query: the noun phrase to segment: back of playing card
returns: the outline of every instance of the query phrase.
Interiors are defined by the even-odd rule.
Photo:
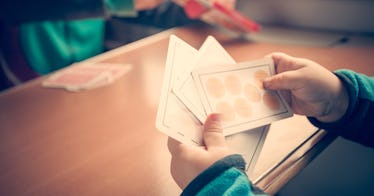
[[[77,63],[63,69],[59,70],[47,77],[47,79],[43,81],[42,86],[50,88],[60,88],[75,92],[92,89],[109,84],[116,80],[124,74],[131,70],[131,65],[125,64],[99,63],[90,64],[84,63]]]

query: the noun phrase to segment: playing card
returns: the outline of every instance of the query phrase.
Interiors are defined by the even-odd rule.
[[[291,110],[280,94],[276,91],[265,90],[262,85],[262,80],[269,76],[274,75],[274,65],[271,58],[266,58],[255,61],[240,63],[241,64],[222,66],[198,67],[192,73],[194,81],[204,108],[207,114],[212,113],[221,113],[223,116],[223,126],[225,136],[264,125],[269,124],[274,121],[289,117],[293,115]]]
[[[64,69],[58,71],[49,76],[42,84],[43,87],[56,88],[62,88],[71,91],[76,91],[86,90],[99,87],[105,85],[109,84],[116,80],[131,69],[130,65],[115,64],[107,63],[100,63],[92,64],[80,63],[76,63]]]
[[[202,123],[204,122],[207,116],[194,83],[191,74],[192,70],[198,67],[205,67],[217,65],[221,65],[234,64],[235,62],[234,60],[220,44],[214,37],[210,36],[209,35],[201,47],[197,56],[196,61],[183,72],[179,82],[174,86],[173,91],[183,103],[200,121]]]
[[[245,160],[246,164],[246,169],[248,174],[251,175],[261,151],[262,148],[266,138],[270,125],[266,125],[264,126],[258,127],[253,129],[226,136],[226,141],[229,148],[234,152],[242,155]]]
[[[98,80],[91,84],[86,86],[83,88],[81,88],[87,90],[89,89],[98,88],[98,87],[107,85],[117,80],[131,69],[131,65],[127,65],[108,63],[96,63],[98,64],[91,65],[90,68],[91,70],[95,70],[105,74],[108,77],[103,78],[100,80]]]
[[[190,66],[192,61],[197,57],[198,51],[177,37],[172,35],[170,38],[166,63],[162,88],[160,101],[157,113],[156,122],[156,127],[167,135],[183,143],[198,145],[202,145],[202,125],[195,117],[176,96],[172,91],[172,88],[178,75],[185,71]]]

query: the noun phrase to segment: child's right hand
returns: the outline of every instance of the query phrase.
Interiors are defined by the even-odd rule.
[[[349,99],[347,91],[338,77],[322,66],[310,60],[301,58],[297,58],[281,53],[273,53],[269,55],[274,61],[276,71],[276,75],[266,78],[263,82],[263,84],[266,89],[277,90],[281,90],[287,101],[295,113],[317,118],[320,122],[333,122],[339,120],[345,113],[348,107]]]

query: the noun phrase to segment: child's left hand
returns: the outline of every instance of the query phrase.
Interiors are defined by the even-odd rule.
[[[190,182],[202,172],[210,166],[215,162],[231,154],[229,149],[226,143],[225,138],[222,132],[221,119],[219,114],[212,114],[208,116],[208,117],[204,125],[203,139],[205,146],[193,146],[181,143],[169,137],[168,142],[168,147],[170,152],[172,156],[171,165],[171,173],[173,178],[180,188],[184,189]]]

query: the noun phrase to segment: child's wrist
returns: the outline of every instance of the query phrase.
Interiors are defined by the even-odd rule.
[[[317,117],[315,118],[318,120],[326,123],[335,122],[341,119],[347,111],[349,103],[349,98],[348,93],[342,82],[337,77],[337,89],[336,93],[332,92],[333,94],[332,98],[329,101],[328,108],[329,106],[328,111],[325,115]]]

